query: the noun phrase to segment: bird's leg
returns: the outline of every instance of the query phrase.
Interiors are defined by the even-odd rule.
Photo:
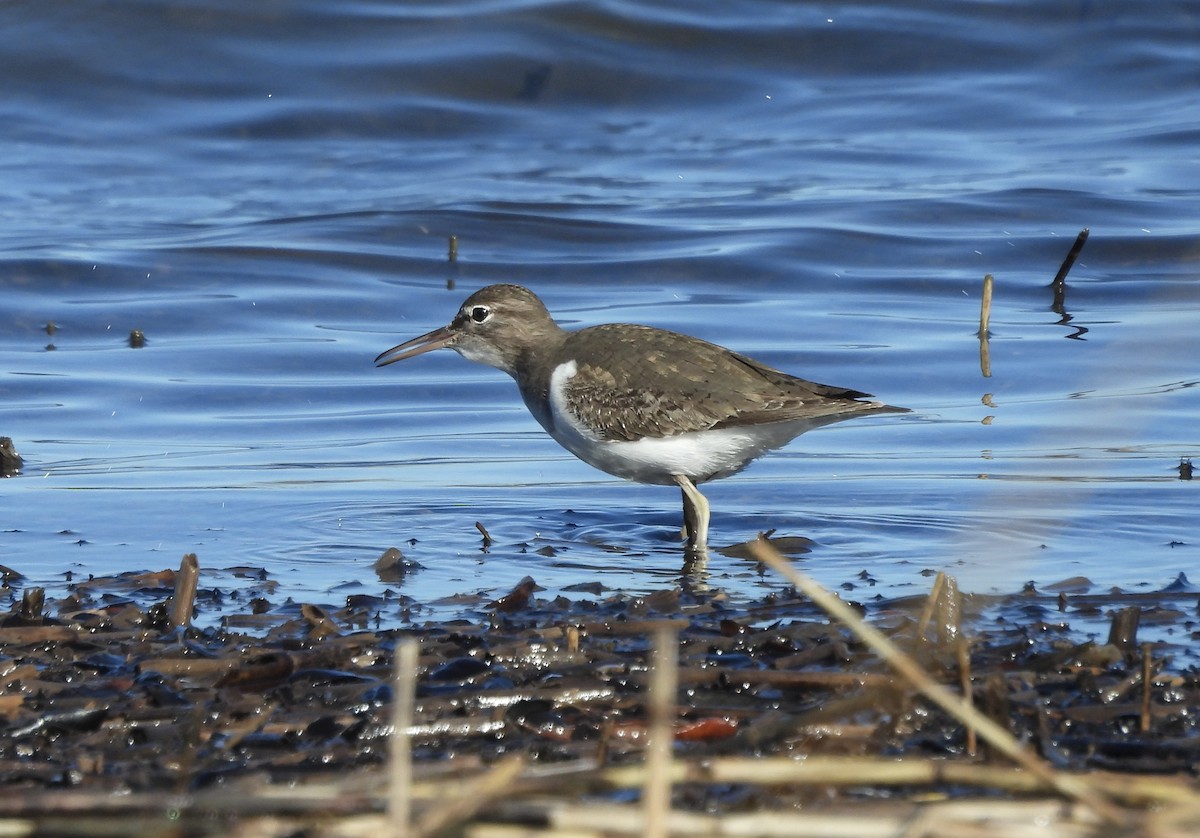
[[[683,502],[684,528],[687,539],[687,549],[696,552],[704,552],[707,548],[707,535],[710,516],[709,504],[690,479],[683,475],[673,475],[673,480],[681,487]]]
[[[696,524],[694,508],[690,502],[687,492],[681,489],[683,517],[680,533],[681,537],[686,540],[690,540],[690,535],[696,528]]]

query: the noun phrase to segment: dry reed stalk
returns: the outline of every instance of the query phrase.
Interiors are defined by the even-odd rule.
[[[1105,798],[1082,777],[1058,772],[1023,746],[1006,730],[971,706],[928,675],[913,659],[898,648],[879,631],[861,619],[841,600],[797,570],[766,542],[761,540],[750,545],[755,557],[781,575],[824,610],[852,631],[900,675],[907,680],[928,699],[963,724],[974,726],[978,733],[988,744],[1043,780],[1048,785],[1067,797],[1084,803],[1107,821],[1119,825],[1125,823],[1126,815]]]
[[[904,818],[883,818],[836,815],[799,815],[767,811],[745,814],[712,815],[694,812],[676,811],[671,813],[669,824],[671,834],[681,836],[757,836],[761,838],[793,838],[797,836],[827,836],[834,838],[890,838],[901,833]],[[541,838],[560,838],[586,836],[649,836],[650,832],[642,810],[634,807],[615,804],[559,807],[547,813],[552,830],[539,834]]]
[[[866,813],[809,813],[766,811],[738,814],[712,815],[678,811],[671,814],[672,834],[692,836],[755,836],[759,838],[792,838],[799,835],[838,838],[891,838],[910,835],[970,835],[976,838],[1008,838],[1013,835],[1043,833],[1069,838],[1097,835],[1095,816],[1083,807],[1073,810],[1058,800],[1004,801],[943,801],[919,806],[909,802],[879,804]],[[468,838],[515,838],[521,836],[544,838],[599,838],[603,836],[645,835],[646,823],[636,807],[609,804],[557,806],[545,812],[550,823],[549,829],[519,831],[471,829]]]
[[[806,759],[732,757],[713,761],[701,767],[699,773],[711,783],[743,783],[771,785],[888,786],[961,785],[1000,789],[1012,792],[1033,792],[1044,788],[1044,782],[1039,778],[1019,768],[920,758],[885,759],[880,757],[810,757]],[[687,780],[699,779],[686,775]]]
[[[994,276],[990,274],[984,276],[981,304],[980,321],[978,334],[980,345],[980,364],[983,377],[991,377],[990,352],[990,316],[993,296]]]
[[[676,762],[670,775],[675,782],[758,785],[788,787],[807,785],[835,787],[873,786],[924,786],[945,784],[980,787],[1018,793],[1034,792],[1046,788],[1043,780],[1019,768],[916,758],[885,759],[880,757],[810,757],[800,760],[788,757],[728,757],[697,763]],[[635,788],[646,781],[646,769],[640,766],[605,769],[600,774],[608,786],[616,788]]]
[[[649,838],[667,838],[670,832],[672,773],[673,730],[678,682],[678,634],[675,625],[663,624],[656,628],[654,634],[654,652],[649,695],[649,739],[646,752],[646,780],[643,792],[643,805],[645,812],[645,835]]]
[[[990,334],[989,325],[993,294],[994,278],[992,274],[987,274],[983,279],[979,332],[978,332],[980,339],[987,340]]]
[[[1193,800],[1190,804],[1178,805],[1173,807],[1155,809],[1148,813],[1145,826],[1140,834],[1157,838],[1193,838],[1200,833],[1200,801]]]
[[[1020,835],[1045,834],[1058,838],[1096,838],[1104,834],[1093,812],[1084,807],[1069,807],[1057,800],[1005,801],[963,801],[949,800],[922,806],[900,835],[907,836],[968,836],[972,838],[1009,838]]]
[[[419,644],[415,640],[407,639],[400,642],[396,648],[396,658],[393,693],[392,733],[389,742],[389,774],[386,810],[387,816],[387,832],[394,838],[406,838],[410,833],[412,806],[412,763],[410,729],[413,724]]]
[[[469,820],[482,808],[511,788],[525,768],[525,758],[520,754],[509,756],[499,761],[473,783],[467,793],[451,798],[439,797],[410,834],[417,836],[433,836]]]

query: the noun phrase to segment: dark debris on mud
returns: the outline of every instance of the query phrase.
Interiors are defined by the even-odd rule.
[[[0,617],[0,822],[28,824],[31,834],[102,834],[110,816],[155,834],[220,835],[252,815],[290,816],[287,834],[340,834],[323,819],[379,814],[385,807],[397,643],[410,637],[420,643],[410,742],[417,783],[468,776],[518,755],[527,771],[512,789],[485,802],[461,825],[536,820],[519,792],[599,805],[626,805],[638,796],[611,772],[642,765],[647,738],[647,688],[653,631],[666,622],[679,632],[679,667],[674,719],[674,759],[688,767],[671,799],[675,809],[717,818],[751,812],[826,811],[934,796],[944,800],[1021,798],[1019,787],[981,789],[944,773],[934,782],[775,782],[727,779],[712,767],[749,757],[802,764],[817,758],[926,761],[941,765],[1009,765],[907,685],[851,634],[787,586],[757,602],[734,604],[718,593],[670,587],[646,596],[538,599],[534,580],[522,580],[506,596],[465,609],[464,619],[383,629],[380,612],[395,613],[396,601],[355,596],[341,609],[273,600],[272,584],[264,571],[246,567],[225,574],[246,583],[241,592],[194,585],[192,607],[181,609],[181,568],[73,582],[65,599],[47,603],[40,588],[23,588],[17,571],[2,569],[12,609]],[[1149,774],[1194,796],[1200,759],[1200,673],[1189,663],[1197,631],[1197,595],[1186,582],[1154,594],[1043,592],[1032,587],[1005,597],[939,595],[855,603],[858,610],[945,685],[969,685],[974,703],[1058,770],[1117,773],[1117,787]],[[1138,641],[1139,622],[1173,619],[1179,643]],[[1071,624],[1098,615],[1112,625],[1107,640],[1092,639]],[[203,609],[212,627],[191,627],[194,611]]]

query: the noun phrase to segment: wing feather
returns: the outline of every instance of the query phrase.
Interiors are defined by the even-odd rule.
[[[878,403],[856,401],[866,393],[814,383],[787,374],[697,338],[674,333],[663,334],[661,330],[625,324],[610,324],[575,332],[563,349],[577,364],[576,374],[567,382],[564,395],[568,409],[602,439],[635,440],[647,437],[664,437],[686,432],[769,422],[782,422],[882,409]]]

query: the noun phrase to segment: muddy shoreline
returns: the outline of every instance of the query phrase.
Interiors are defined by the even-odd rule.
[[[654,639],[665,627],[675,639],[678,661],[669,709],[672,813],[719,820],[771,812],[784,816],[910,810],[931,801],[1030,804],[1052,792],[927,700],[848,629],[788,586],[756,602],[732,603],[718,592],[672,587],[639,598],[614,593],[587,600],[540,599],[533,579],[455,620],[388,629],[380,615],[401,606],[399,598],[352,597],[342,610],[272,599],[270,580],[245,568],[246,590],[217,590],[185,559],[180,568],[71,582],[69,597],[49,602],[11,570],[5,577],[14,606],[0,621],[0,704],[5,732],[0,745],[0,819],[29,828],[12,834],[108,834],[115,823],[140,822],[140,834],[302,834],[342,834],[357,817],[383,818],[394,790],[388,778],[397,683],[393,664],[401,643],[416,642],[410,747],[415,818],[446,817],[436,800],[469,798],[473,804],[436,828],[482,836],[497,823],[552,830],[547,796],[561,805],[638,810],[650,731]],[[1138,818],[1162,810],[1161,791],[1198,803],[1200,675],[1192,662],[1198,596],[1185,581],[1153,594],[1041,592],[1031,587],[1001,597],[961,594],[942,576],[927,597],[845,600],[940,683],[962,692],[1054,771],[1097,777],[1103,796]],[[1138,623],[1174,620],[1178,642],[1138,640]],[[463,791],[503,767],[508,784],[490,796]],[[289,832],[258,831],[267,816],[286,820]],[[1091,637],[1097,618],[1110,624],[1108,639]],[[189,625],[197,610],[206,613],[207,629]],[[1084,835],[1104,824],[1083,816]],[[836,777],[837,765],[852,766],[850,779]],[[820,764],[819,782],[801,772]],[[601,823],[596,834],[623,834]]]

